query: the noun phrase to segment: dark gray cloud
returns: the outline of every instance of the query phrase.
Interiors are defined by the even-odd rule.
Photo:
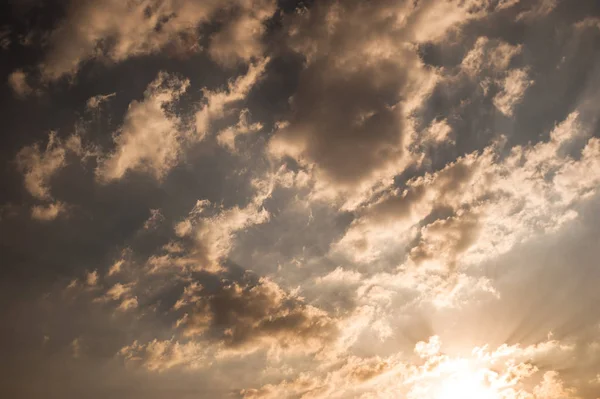
[[[207,330],[205,334],[216,338],[230,348],[244,350],[254,350],[253,346],[263,340],[291,349],[313,345],[312,350],[318,350],[333,340],[337,332],[336,322],[320,310],[306,305],[300,300],[286,293],[272,281],[260,279],[257,284],[245,285],[234,282],[229,283],[225,282],[214,292],[198,288],[198,292],[189,294],[193,299],[182,297],[183,302],[191,301],[192,306],[182,324],[184,335],[194,336]],[[196,286],[191,285],[190,290],[197,290]],[[181,309],[188,309],[184,304]]]

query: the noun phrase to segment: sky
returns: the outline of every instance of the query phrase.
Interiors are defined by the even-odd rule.
[[[365,399],[600,399],[600,2],[593,0],[9,0],[0,5],[0,260],[0,397],[18,399],[358,398]]]

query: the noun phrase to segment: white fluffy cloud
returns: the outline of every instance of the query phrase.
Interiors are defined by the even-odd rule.
[[[176,165],[179,158],[184,126],[178,116],[167,109],[188,89],[189,81],[161,72],[153,82],[149,84],[142,101],[134,101],[130,104],[122,126],[114,136],[115,150],[102,161],[97,171],[97,176],[101,181],[106,182],[122,178],[129,170],[137,170],[147,172],[157,179],[162,179],[171,168]]]

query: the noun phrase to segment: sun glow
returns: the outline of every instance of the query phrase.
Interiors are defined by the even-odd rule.
[[[501,399],[500,393],[494,388],[489,379],[489,370],[483,370],[475,371],[471,370],[461,370],[443,379],[439,385],[435,395],[433,395],[435,399]]]
[[[453,358],[442,355],[438,355],[429,359],[423,367],[426,371],[421,375],[421,379],[414,385],[409,396],[412,399],[500,399],[506,398],[503,392],[508,386],[506,379],[490,369],[478,359],[461,357]]]

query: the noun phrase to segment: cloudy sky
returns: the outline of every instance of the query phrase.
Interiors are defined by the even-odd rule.
[[[4,1],[0,11],[1,94],[0,177],[0,396],[17,399],[301,398],[500,399],[600,399],[600,3],[595,0],[51,0]]]

